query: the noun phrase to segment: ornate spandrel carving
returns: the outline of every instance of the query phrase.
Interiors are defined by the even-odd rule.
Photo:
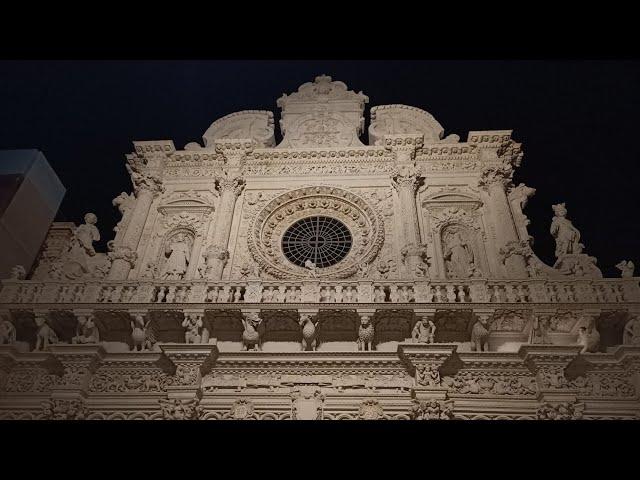
[[[384,412],[383,408],[377,400],[364,400],[360,405],[358,413],[357,418],[363,420],[378,420],[384,418]]]

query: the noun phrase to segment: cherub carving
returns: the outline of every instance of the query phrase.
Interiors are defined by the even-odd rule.
[[[621,277],[624,278],[628,278],[633,277],[635,267],[633,262],[632,261],[628,261],[622,260],[622,261],[617,264],[616,263],[616,268],[620,270],[621,272]]]
[[[420,318],[414,327],[412,333],[412,338],[415,343],[434,343],[436,327],[431,318],[425,315]]]
[[[555,254],[557,258],[567,254],[581,254],[584,246],[580,241],[580,233],[578,229],[574,227],[571,221],[566,218],[567,210],[564,203],[551,206],[555,214],[552,221],[550,231],[552,235],[556,240],[556,247]]]

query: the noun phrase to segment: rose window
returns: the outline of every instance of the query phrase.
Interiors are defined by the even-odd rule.
[[[322,216],[314,216],[299,220],[289,227],[285,232],[282,238],[282,246],[283,252],[288,260],[301,267],[305,267],[306,261],[311,261],[319,268],[329,267],[338,263],[346,257],[352,246],[352,236],[348,228],[340,221],[334,218]]]

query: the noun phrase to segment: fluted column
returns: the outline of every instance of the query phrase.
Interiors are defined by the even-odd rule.
[[[519,244],[519,238],[515,223],[510,210],[506,190],[511,181],[512,171],[508,168],[500,167],[498,168],[488,168],[483,171],[479,184],[488,194],[488,210],[492,212],[492,219],[497,241],[496,250],[511,251]],[[514,253],[505,257],[505,266],[509,276],[522,277],[528,277],[526,262],[522,255]]]
[[[216,223],[210,245],[206,251],[207,263],[211,268],[211,277],[215,280],[220,280],[227,261],[229,257],[228,244],[230,236],[236,202],[244,187],[244,179],[239,176],[222,176],[217,178],[220,200],[216,219]]]

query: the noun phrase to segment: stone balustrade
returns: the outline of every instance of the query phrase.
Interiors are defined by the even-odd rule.
[[[154,304],[191,303],[350,303],[497,303],[516,304],[545,303],[558,304],[594,303],[599,304],[640,302],[639,277],[622,279],[556,280],[499,280],[472,279],[465,281],[413,281],[391,280],[356,281],[243,281],[209,282],[205,280],[136,282],[106,280],[93,282],[48,282],[5,280],[1,281],[0,304],[49,304],[53,303],[74,304],[107,304],[150,303]]]

